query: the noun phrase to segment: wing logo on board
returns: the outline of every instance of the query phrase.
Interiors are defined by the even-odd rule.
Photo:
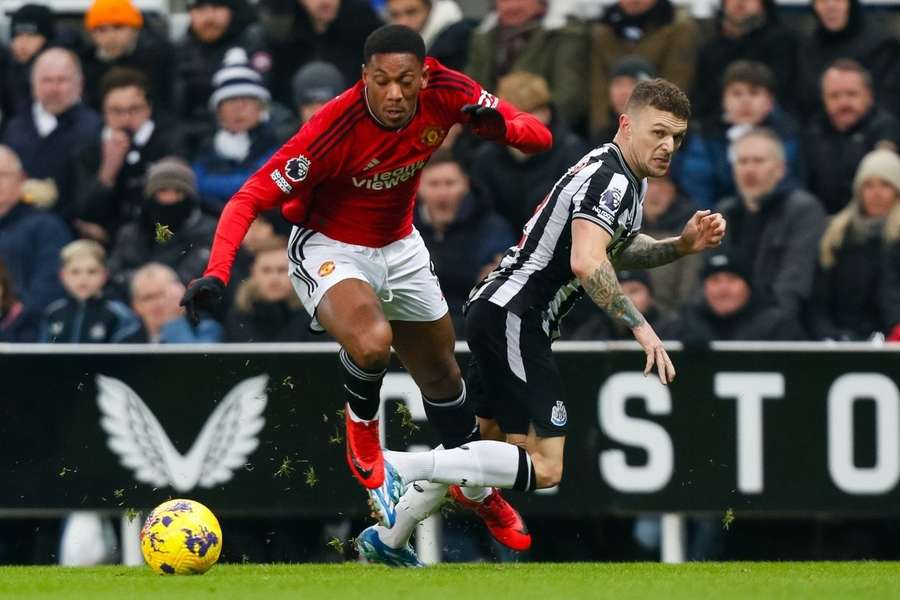
[[[137,481],[159,487],[171,486],[177,492],[185,492],[198,486],[208,488],[232,480],[234,470],[242,467],[259,445],[258,435],[265,425],[263,414],[267,403],[266,385],[269,376],[261,375],[243,380],[231,390],[212,412],[186,455],[180,454],[155,416],[143,400],[124,381],[98,374],[96,380],[98,392],[97,401],[102,415],[101,425],[108,435],[108,447],[119,456],[121,465],[132,470]]]

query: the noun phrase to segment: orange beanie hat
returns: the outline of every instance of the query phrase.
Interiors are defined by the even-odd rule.
[[[104,25],[122,25],[138,29],[143,26],[143,19],[139,10],[132,4],[131,0],[95,0],[85,15],[85,26],[88,31]]]

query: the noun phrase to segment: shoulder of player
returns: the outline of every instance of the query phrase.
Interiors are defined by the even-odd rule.
[[[460,72],[446,67],[437,60],[432,57],[426,57],[425,65],[428,71],[428,78],[427,83],[423,91],[432,91],[457,92],[467,94],[471,94],[476,83],[466,75]]]
[[[303,137],[303,143],[311,158],[321,158],[336,146],[338,142],[346,136],[352,128],[364,118],[367,110],[362,92],[362,84],[358,83],[321,107],[311,120],[303,126],[297,135]]]

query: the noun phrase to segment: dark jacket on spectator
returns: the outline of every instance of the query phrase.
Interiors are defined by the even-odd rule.
[[[752,267],[752,285],[757,302],[763,307],[775,306],[794,319],[812,291],[819,241],[825,225],[825,213],[816,198],[783,179],[772,192],[760,200],[760,210],[754,214],[748,211],[739,196],[728,198],[719,205],[718,210],[726,219],[728,225],[722,249],[730,249],[742,254]]]
[[[818,197],[827,212],[832,215],[842,209],[853,195],[852,183],[861,159],[882,141],[891,142],[895,148],[900,148],[900,121],[887,111],[876,106],[849,131],[839,132],[834,129],[826,114],[822,113],[812,121],[807,129],[806,144],[809,190]]]
[[[671,321],[657,332],[661,339],[682,341],[688,349],[702,347],[713,341],[785,341],[806,339],[797,319],[774,307],[768,307],[757,301],[752,294],[750,300],[743,309],[727,317],[721,317],[714,314],[704,299],[700,299],[687,304],[675,320]]]
[[[798,92],[801,96],[803,114],[814,115],[822,108],[820,86],[821,76],[830,64],[840,58],[854,59],[870,72],[875,90],[877,101],[897,115],[900,110],[900,42],[897,37],[877,20],[867,16],[858,0],[849,0],[850,11],[847,25],[842,31],[830,32],[819,23],[817,28],[802,42],[799,55],[799,64],[803,87]]]
[[[27,310],[40,314],[50,302],[64,295],[58,274],[61,248],[72,239],[70,231],[56,215],[19,203],[0,219],[0,258],[6,265],[15,283],[17,295]]]
[[[234,305],[228,313],[225,323],[225,341],[234,343],[257,342],[279,342],[324,341],[322,336],[312,333],[309,328],[311,319],[296,296],[292,294],[288,299],[274,302],[261,299],[252,280],[242,282],[237,292]]]
[[[24,305],[17,301],[4,313],[0,314],[0,343],[33,343],[38,341],[40,324],[39,313],[26,310]]]
[[[261,20],[265,28],[272,59],[271,90],[275,99],[289,106],[294,104],[291,83],[294,73],[306,63],[316,60],[332,63],[341,71],[348,86],[353,84],[360,79],[364,43],[368,34],[383,24],[366,0],[341,0],[336,18],[324,33],[319,34],[314,30],[308,13],[297,0],[262,0],[260,7]]]
[[[164,122],[154,121],[153,131],[143,145],[132,142],[132,148],[125,160],[112,188],[107,188],[99,181],[98,176],[102,160],[102,133],[94,138],[78,153],[77,161],[78,201],[81,219],[104,226],[113,240],[120,225],[139,217],[147,168],[154,162],[171,155],[184,155],[182,139],[176,127],[169,126]]]
[[[28,111],[33,101],[30,82],[31,68],[39,52],[27,63],[21,63],[16,60],[2,48],[0,48],[0,111],[4,120],[10,119],[14,116]]]
[[[95,112],[82,103],[78,103],[57,117],[59,125],[44,138],[39,135],[34,121],[33,112],[29,110],[13,118],[5,127],[0,142],[11,147],[17,154],[28,177],[36,179],[53,178],[58,189],[59,197],[53,210],[68,222],[78,215],[76,196],[76,172],[74,165],[78,151],[90,140],[96,139],[102,127],[101,119]]]
[[[885,253],[882,274],[883,279],[881,291],[881,303],[883,319],[883,330],[888,333],[892,341],[900,341],[900,231],[898,234],[890,237]]]
[[[140,322],[134,313],[126,306],[120,302],[103,298],[92,298],[83,302],[68,295],[51,303],[46,309],[41,331],[40,341],[52,343],[119,343],[126,337],[135,333],[140,327]]]
[[[492,208],[509,222],[514,231],[518,234],[537,206],[550,191],[557,179],[587,152],[587,145],[577,136],[560,124],[552,127],[554,144],[551,150],[526,157],[522,160],[513,155],[506,146],[490,143],[483,144],[476,152],[470,165],[472,182]]]
[[[634,341],[632,330],[613,321],[608,314],[598,307],[588,298],[584,296],[560,322],[561,340],[578,341]],[[645,319],[657,333],[669,324],[672,318],[672,314],[653,305],[643,315]]]
[[[471,35],[477,24],[477,20],[464,18],[462,11],[455,0],[435,0],[431,5],[428,17],[420,33],[426,45],[427,54],[437,59],[445,66],[460,71],[464,69],[468,58],[468,48]]]

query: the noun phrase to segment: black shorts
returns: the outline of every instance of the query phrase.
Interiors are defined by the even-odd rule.
[[[466,316],[467,339],[471,352],[471,359],[467,377],[468,397],[479,417],[496,420],[504,433],[527,434],[531,424],[539,437],[565,436],[567,421],[566,408],[561,398],[561,378],[551,352],[551,341],[543,326],[543,320],[539,312],[531,311],[520,317],[486,300],[475,300],[468,308]]]

